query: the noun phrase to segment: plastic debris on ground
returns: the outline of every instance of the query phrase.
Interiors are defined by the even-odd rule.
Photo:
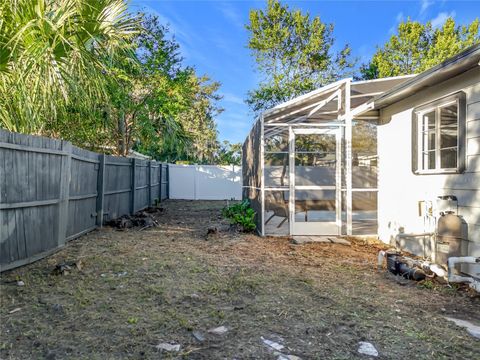
[[[358,353],[369,356],[376,357],[379,355],[379,354],[374,345],[368,342],[361,341],[359,344]]]
[[[161,351],[161,350],[169,352],[177,352],[179,351],[181,347],[180,344],[161,343],[155,346],[156,349]]]

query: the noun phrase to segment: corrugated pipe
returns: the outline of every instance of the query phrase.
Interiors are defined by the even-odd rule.
[[[472,256],[468,256],[466,257],[452,257],[448,258],[448,281],[455,283],[469,283],[469,287],[473,289],[478,292],[480,292],[480,281],[476,280],[472,277],[456,275],[453,272],[455,264],[480,264],[480,258],[476,258]]]

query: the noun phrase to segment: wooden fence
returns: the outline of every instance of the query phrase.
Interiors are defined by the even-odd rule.
[[[50,254],[67,242],[100,226],[106,221],[141,210],[155,203],[168,198],[168,165],[154,161],[110,156],[85,150],[74,146],[69,142],[42,137],[19,134],[0,130],[0,272],[32,262]]]

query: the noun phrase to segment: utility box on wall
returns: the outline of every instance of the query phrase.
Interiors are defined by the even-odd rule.
[[[449,213],[448,213],[441,216],[438,220],[436,241],[435,256],[436,263],[446,265],[449,257],[463,256],[467,254],[468,248],[468,225],[462,217]]]
[[[452,195],[446,195],[444,196],[438,196],[437,199],[437,210],[438,214],[458,214],[458,201],[456,196]]]

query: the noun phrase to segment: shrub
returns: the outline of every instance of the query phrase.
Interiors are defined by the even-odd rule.
[[[251,232],[256,229],[255,218],[256,212],[252,209],[248,200],[243,200],[242,202],[238,203],[225,207],[222,211],[223,216],[228,219],[229,219],[231,224],[236,224],[241,227],[243,231],[247,232]]]

